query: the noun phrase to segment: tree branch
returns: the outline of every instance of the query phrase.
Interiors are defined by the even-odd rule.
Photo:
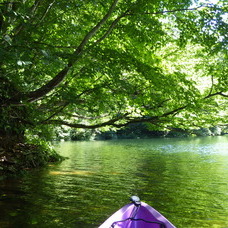
[[[53,0],[48,6],[39,20],[38,23],[36,23],[35,27],[37,27],[44,19],[53,5],[54,4],[56,0]]]
[[[61,112],[67,107],[69,103],[66,103],[63,105],[56,111],[45,120],[41,122],[41,124],[50,120],[52,120],[50,119],[57,115]]]
[[[212,92],[214,87],[214,76],[212,74],[211,79],[211,87],[209,93],[209,95],[213,93]]]
[[[114,118],[110,120],[106,121],[102,123],[92,125],[80,124],[75,123],[71,123],[61,120],[50,120],[45,122],[44,124],[62,125],[63,125],[74,128],[78,128],[93,129],[102,127],[107,126],[121,127],[125,125],[121,124],[116,124],[116,122],[125,118],[128,114],[128,113],[125,114],[119,117]]]
[[[211,97],[219,95],[224,97],[228,97],[228,95],[223,93],[224,92],[215,92],[217,93],[210,94],[203,98],[206,99],[207,99]]]
[[[114,0],[114,1],[109,9],[107,13],[98,24],[91,29],[86,35],[75,51],[73,55],[73,56],[77,56],[80,55],[84,48],[88,42],[97,32],[105,23],[109,18],[114,10],[119,0]],[[77,60],[73,59],[71,64],[75,62]]]
[[[42,124],[64,125],[69,127],[76,128],[93,129],[108,126],[112,126],[118,128],[120,128],[128,125],[133,123],[146,122],[154,123],[159,122],[159,119],[166,117],[170,115],[175,115],[188,106],[186,105],[181,107],[180,107],[169,112],[163,114],[159,116],[145,117],[129,117],[129,113],[128,113],[101,123],[88,125],[86,124],[70,123],[66,121],[60,120],[51,120],[47,121],[44,123]],[[124,123],[115,123],[119,121],[120,121],[122,120],[127,121]]]
[[[114,0],[113,4],[112,4],[107,13],[96,26],[93,27],[86,35],[75,51],[72,55],[72,57],[69,61],[66,67],[59,72],[56,76],[47,83],[38,89],[27,94],[25,94],[25,96],[28,100],[29,102],[33,102],[41,98],[47,94],[60,84],[65,78],[73,64],[75,64],[78,59],[79,56],[81,55],[84,48],[89,41],[97,32],[104,24],[109,18],[114,10],[117,4],[118,0]]]
[[[129,12],[129,10],[127,10],[127,11],[118,17],[113,21],[108,29],[101,38],[100,38],[94,43],[97,44],[99,43],[106,38],[112,31],[118,23],[123,17],[127,16],[127,12]]]
[[[71,65],[68,65],[62,70],[51,80],[46,84],[44,85],[40,88],[25,95],[28,100],[28,102],[33,102],[40,99],[41,98],[47,94],[60,84],[63,81],[71,67]]]

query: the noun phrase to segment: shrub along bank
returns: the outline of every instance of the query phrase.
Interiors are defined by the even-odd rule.
[[[43,145],[37,145],[25,143],[20,143],[16,144],[12,147],[7,149],[1,148],[0,149],[0,172],[2,175],[9,174],[20,174],[24,172],[33,168],[37,168],[43,166],[44,166],[51,162],[55,162],[62,161],[64,158],[57,154],[54,150]]]
[[[55,132],[57,132],[56,136],[56,140],[70,140],[74,141],[93,140],[100,140],[123,139],[130,139],[143,138],[164,137],[179,137],[202,136],[216,136],[223,135],[228,133],[228,127],[221,127],[215,126],[215,127],[195,129],[190,131],[178,128],[172,129],[165,131],[155,131],[148,128],[147,124],[143,123],[137,123],[135,124],[131,124],[127,127],[121,129],[104,131],[85,129],[78,129],[60,128]]]

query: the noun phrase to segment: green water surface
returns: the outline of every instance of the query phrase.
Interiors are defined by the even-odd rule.
[[[62,142],[54,146],[62,155],[70,158],[59,164],[51,165],[47,168],[35,171],[21,178],[11,178],[0,181],[0,227],[77,227],[88,228],[97,227],[109,216],[128,202],[128,198],[132,195],[138,195],[141,199],[157,209],[175,225],[179,228],[228,228],[228,136],[212,137],[177,139],[146,139],[81,142]]]

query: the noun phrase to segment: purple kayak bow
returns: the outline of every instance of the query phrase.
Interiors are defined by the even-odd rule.
[[[134,203],[128,204],[126,205],[116,212],[111,216],[102,224],[98,227],[101,228],[175,228],[175,226],[156,210],[154,208],[143,202],[141,202],[139,198],[135,196],[133,196],[130,200]]]

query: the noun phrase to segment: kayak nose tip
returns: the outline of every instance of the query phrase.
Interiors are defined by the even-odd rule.
[[[137,206],[141,205],[141,202],[139,197],[137,196],[131,196],[130,199],[130,201],[136,205]]]

